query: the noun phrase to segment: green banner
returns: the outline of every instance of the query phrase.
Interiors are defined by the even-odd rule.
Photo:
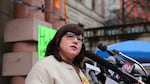
[[[46,48],[48,44],[53,38],[57,30],[52,28],[48,28],[48,27],[42,25],[38,25],[38,60],[39,60],[43,59],[45,54]]]

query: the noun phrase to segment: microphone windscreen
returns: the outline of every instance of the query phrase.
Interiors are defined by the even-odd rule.
[[[101,42],[98,46],[98,48],[102,50],[102,51],[106,51],[107,50],[107,46],[102,44]]]

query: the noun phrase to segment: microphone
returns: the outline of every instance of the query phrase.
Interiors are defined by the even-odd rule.
[[[116,59],[116,65],[120,66],[120,67],[124,65],[125,61],[126,60],[124,60],[120,57],[119,57],[117,53],[116,55],[116,52],[112,50],[108,50],[106,45],[105,45],[101,43],[98,45],[98,49],[102,49],[100,50],[105,51],[108,53]]]
[[[94,84],[98,84],[98,81],[96,75],[95,77],[95,72],[91,70],[89,73],[92,79]]]
[[[123,67],[125,65],[125,66],[128,65],[129,66],[131,66],[125,69],[129,69],[129,70],[126,70],[126,72],[129,72],[130,73],[133,70],[133,67],[134,65],[133,65],[134,63],[137,64],[138,66],[141,67],[142,70],[142,72],[138,72],[142,74],[145,74],[146,77],[148,77],[148,74],[147,71],[145,69],[139,62],[128,56],[127,56],[126,55],[118,51],[118,50],[115,49],[114,50],[108,50],[106,45],[104,45],[101,43],[98,46],[99,49],[101,49],[102,51],[107,51],[110,55],[114,56],[116,59],[118,65],[121,65],[123,69],[125,68]],[[128,62],[126,60],[128,60],[132,62],[131,64]],[[120,58],[123,57],[123,58]],[[127,64],[130,64],[130,65]],[[123,58],[125,58],[123,59]],[[125,59],[127,59],[125,60]]]
[[[101,65],[107,68],[108,69],[110,69],[115,72],[119,74],[120,76],[124,76],[131,80],[133,83],[138,83],[139,81],[133,76],[125,72],[121,71],[121,69],[115,65],[109,62],[103,58],[99,56],[98,55],[93,53],[89,51],[86,51],[85,54],[85,56],[89,58],[90,59],[91,59]]]
[[[117,70],[115,69],[119,68],[108,61],[101,57],[96,54],[95,54],[90,51],[85,51],[85,56],[91,59],[101,65],[109,69],[111,69],[116,72]]]
[[[85,61],[84,65],[85,64],[86,75],[90,81],[91,78],[94,84],[98,84],[98,80],[96,76],[97,74],[101,72],[99,68],[94,65],[94,61],[89,60]]]
[[[117,50],[113,50],[115,53],[120,55],[127,59],[127,60],[131,61],[136,64],[140,67],[141,67],[141,68],[143,72],[140,72],[138,73],[145,74],[146,77],[148,77],[148,74],[144,67],[137,61],[134,59],[128,56],[127,56],[121,52]]]
[[[102,44],[101,42],[98,46],[98,48],[102,50],[103,51],[107,51],[110,55],[114,56],[115,54],[115,53],[109,50],[107,50],[107,46]]]

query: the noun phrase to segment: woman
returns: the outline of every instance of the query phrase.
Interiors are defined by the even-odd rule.
[[[79,24],[66,24],[56,32],[56,34],[53,39],[48,45],[46,50],[46,54],[44,59],[40,61],[36,64],[34,66],[28,75],[26,79],[26,84],[89,84],[86,78],[81,70],[81,64],[83,60],[84,56],[85,47],[83,41],[84,41],[83,36],[83,26]]]

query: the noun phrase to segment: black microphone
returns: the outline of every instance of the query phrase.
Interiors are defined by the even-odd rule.
[[[114,65],[108,61],[101,57],[96,54],[95,54],[90,51],[86,51],[85,54],[85,56],[91,59],[101,65],[109,69],[111,69],[116,72],[118,67]]]
[[[123,63],[124,65],[125,60],[124,60],[120,57],[118,55],[116,52],[117,51],[112,50],[108,50],[106,45],[105,45],[101,43],[99,44],[98,45],[98,49],[103,50],[101,51],[106,51],[107,52],[116,59],[116,64],[121,67],[122,67]]]
[[[114,56],[115,54],[113,51],[107,50],[107,46],[102,44],[101,42],[98,46],[98,48],[102,50],[103,51],[107,51],[110,55]]]
[[[90,51],[86,51],[85,54],[85,56],[89,58],[90,59],[91,59],[101,65],[108,69],[110,69],[115,72],[119,74],[121,76],[129,77],[127,78],[129,79],[134,83],[138,83],[139,81],[133,76],[125,72],[121,71],[121,69],[117,67],[117,66],[113,64],[101,57],[96,54],[95,54]]]

